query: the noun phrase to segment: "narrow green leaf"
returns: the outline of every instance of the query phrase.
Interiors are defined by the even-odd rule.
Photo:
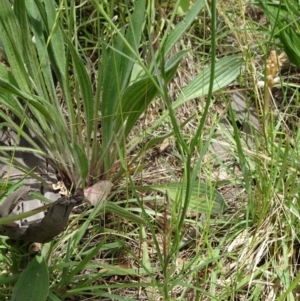
[[[47,44],[50,43],[50,51],[53,56],[56,67],[60,72],[61,75],[64,75],[66,68],[66,61],[64,41],[62,32],[58,21],[59,19],[60,9],[57,8],[54,0],[48,0],[43,2],[45,6],[45,10],[47,21],[48,38]],[[37,4],[41,4],[39,0],[35,0]]]
[[[103,206],[102,212],[103,211],[108,212],[112,212],[119,216],[120,217],[127,219],[140,224],[144,224],[145,222],[143,219],[127,210],[115,204],[110,202],[106,202]]]
[[[23,92],[16,87],[14,86],[6,80],[0,78],[0,91],[6,93],[11,93],[16,95],[28,101],[30,105],[31,105],[41,113],[49,121],[54,124],[54,123],[50,121],[53,121],[53,116],[55,116],[55,114],[53,108],[48,103],[37,97],[32,95],[25,92]]]
[[[91,80],[88,75],[82,60],[78,54],[74,47],[66,36],[66,40],[68,44],[68,48],[71,54],[73,62],[73,67],[76,74],[76,79],[79,85],[83,103],[84,109],[85,118],[86,126],[86,134],[87,140],[86,145],[89,145],[92,134],[93,126],[93,107],[94,101]],[[69,110],[74,109],[70,107]]]
[[[117,32],[117,37],[111,42],[111,48],[107,49],[105,45],[103,45],[103,61],[105,62],[103,70],[102,115],[102,121],[103,145],[108,146],[113,143],[115,134],[119,133],[119,131],[114,131],[114,124],[116,120],[124,119],[122,107],[122,94],[124,90],[128,85],[134,62],[135,62],[135,57],[139,56],[138,49],[139,48],[145,13],[145,0],[135,1],[133,13],[129,16],[130,22],[128,26],[123,28]],[[109,156],[104,160],[105,168],[109,168],[111,164]],[[123,39],[125,39],[127,43],[125,43]]]
[[[31,261],[26,268],[22,273],[14,287],[12,293],[12,301],[42,301],[46,300],[48,295],[49,289],[49,281],[48,268],[43,258],[36,256]]]
[[[153,80],[148,77],[137,81],[127,88],[122,97],[122,109],[123,117],[119,116],[118,120],[116,122],[116,126],[115,130],[118,134],[122,128],[122,122],[126,120],[125,137],[127,137],[138,119],[141,115],[146,110],[147,106],[151,103],[158,92],[156,87],[153,82]],[[178,65],[183,55],[188,51],[184,50],[180,51],[170,58],[166,64],[166,70],[165,79],[167,83],[172,79],[177,69]],[[157,79],[156,75],[153,79]]]
[[[175,27],[172,31],[168,36],[164,46],[165,55],[168,55],[171,49],[175,46],[176,42],[180,39],[183,34],[189,27],[195,19],[200,11],[204,6],[206,2],[205,0],[196,0],[194,4],[187,13],[183,21],[182,21],[177,25]]]
[[[37,73],[32,75],[34,79],[40,77],[36,75],[40,75],[42,77],[40,81],[40,85],[42,89],[40,89],[39,94],[52,103],[56,101],[56,95],[53,80],[50,61],[48,53],[48,47],[45,40],[46,32],[44,21],[36,4],[35,0],[26,0],[26,6],[28,18],[31,24],[31,27],[35,41],[33,44],[30,39],[30,45],[35,45],[36,51],[38,55],[38,66],[36,72]]]
[[[300,279],[300,272],[295,276],[294,276],[290,284],[287,289],[286,289],[278,296],[276,300],[279,301],[288,300],[286,299],[290,293],[291,296],[293,293],[293,291],[297,290],[297,287],[299,287]],[[277,266],[277,263],[276,264]]]
[[[17,86],[17,83],[14,77],[11,73],[11,72],[8,71],[7,68],[5,68],[1,63],[0,65],[0,78],[1,78],[7,81],[14,86]]]
[[[23,59],[25,63],[27,71],[27,80],[31,81],[32,88],[37,94],[43,97],[48,96],[46,90],[41,72],[41,65],[38,60],[37,53],[34,41],[34,35],[33,37],[28,16],[27,8],[31,8],[34,7],[34,3],[31,3],[30,0],[15,0],[14,3],[14,10],[19,23],[22,30],[22,53]],[[34,20],[36,24],[38,21],[35,15]],[[41,23],[39,25],[40,31],[42,28]],[[31,20],[34,18],[30,18]]]
[[[10,1],[1,1],[0,18],[0,33],[1,39],[3,43],[5,52],[9,62],[12,71],[18,84],[19,88],[23,91],[30,92],[30,83],[22,53],[23,49],[21,28],[9,2]]]
[[[104,240],[100,240],[100,243],[95,247],[90,249],[88,253],[75,267],[66,275],[65,279],[62,279],[63,283],[70,283],[72,282],[72,278],[77,274],[80,274],[81,271],[85,269],[86,265],[91,261],[93,260],[94,256],[96,256],[103,247],[105,242],[107,242]]]
[[[286,22],[287,21],[281,20],[283,21],[278,23],[278,27],[280,31],[279,33],[280,39],[284,47],[284,49],[287,55],[291,61],[293,63],[298,67],[300,67],[300,35],[296,33],[292,26]]]
[[[62,301],[62,299],[56,296],[53,292],[49,291],[49,293],[48,297],[49,301]]]
[[[0,146],[0,150],[3,151],[10,152],[17,151],[25,153],[25,152],[30,153],[39,154],[45,157],[48,156],[45,152],[38,149],[30,148],[26,147],[12,146]]]
[[[88,160],[84,151],[75,141],[73,144],[74,155],[75,165],[75,170],[79,169],[80,173],[81,180],[85,180],[86,179],[88,175],[89,167]]]
[[[127,45],[123,45],[122,56],[120,68],[120,72],[119,77],[121,85],[121,92],[125,88],[129,81],[129,79],[134,63],[134,53],[132,53],[132,50],[133,49],[138,56],[138,51],[140,44],[141,35],[143,30],[143,24],[145,20],[145,6],[146,0],[139,0],[135,2],[134,11],[130,17],[130,21],[129,26],[126,32],[125,38],[131,47],[132,49],[128,48]]]

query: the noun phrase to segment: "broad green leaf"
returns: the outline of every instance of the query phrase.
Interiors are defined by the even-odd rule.
[[[217,91],[225,87],[229,84],[236,79],[236,78],[240,73],[241,68],[244,63],[240,55],[234,55],[225,57],[216,62],[215,71],[214,86],[214,91]],[[210,83],[210,67],[207,67],[201,72],[185,87],[184,87],[182,92],[174,103],[172,108],[174,109],[189,100],[203,96],[207,94],[209,89]]]
[[[23,271],[13,289],[12,294],[12,301],[42,301],[46,300],[48,295],[49,289],[49,281],[48,268],[43,258],[39,257],[40,256],[35,256],[27,266],[25,270]]]
[[[290,26],[291,25],[285,26],[285,22],[283,22],[280,27],[283,29],[280,32],[280,39],[283,45],[285,51],[290,60],[298,67],[300,67],[300,35],[295,32]]]
[[[130,80],[130,84],[131,84],[145,77],[146,74],[144,68],[143,68],[137,63],[136,62],[133,66],[133,67]]]
[[[221,213],[228,207],[224,199],[218,191],[213,187],[212,187],[202,182],[201,183],[197,183],[192,187],[191,194],[191,198],[189,204],[188,210],[193,212],[200,213]],[[166,184],[146,186],[147,187],[139,187],[136,189],[149,190],[153,190],[168,194],[168,195],[173,202],[180,200],[183,208],[184,197],[185,199],[186,190],[182,183],[166,183]]]
[[[222,88],[226,87],[230,83],[235,80],[240,73],[240,69],[244,63],[240,55],[235,55],[220,59],[216,64],[215,79],[214,78],[213,92],[215,92]],[[194,98],[203,96],[207,95],[209,87],[209,81],[211,69],[209,65],[195,78],[184,88],[182,92],[177,99],[172,105],[172,108],[175,109],[185,102]],[[153,129],[162,123],[165,118],[169,115],[169,111],[165,110],[161,117],[154,122],[151,128]]]
[[[291,62],[295,64],[298,67],[300,67],[300,35],[296,33],[292,26],[283,20],[283,21],[278,24],[279,29],[280,31],[279,33],[280,39],[284,47],[284,49]]]

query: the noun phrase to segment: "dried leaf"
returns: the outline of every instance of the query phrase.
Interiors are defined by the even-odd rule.
[[[97,183],[90,187],[89,187],[84,190],[84,195],[87,200],[94,206],[101,202],[101,203],[104,202],[110,192],[113,185],[111,181],[105,180]]]
[[[62,195],[68,196],[68,190],[65,185],[63,181],[59,181],[55,184],[52,184],[53,191],[54,190],[59,190],[59,193]]]

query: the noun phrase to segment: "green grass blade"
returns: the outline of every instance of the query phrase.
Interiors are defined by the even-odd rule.
[[[122,96],[122,111],[124,115],[123,119],[127,121],[126,122],[125,137],[127,137],[138,119],[148,106],[154,98],[159,92],[155,85],[153,84],[153,80],[149,78],[145,78],[138,81],[129,86]],[[173,77],[177,69],[179,63],[186,51],[180,51],[166,63],[165,80],[167,84]],[[116,130],[119,130],[121,127],[122,118],[116,125]],[[153,78],[157,81],[158,77],[154,76]],[[128,116],[127,120],[125,119]]]
[[[69,38],[65,37],[67,42],[69,51],[70,51],[73,62],[74,71],[76,76],[76,80],[78,84],[80,90],[84,109],[85,120],[86,124],[86,135],[87,139],[86,143],[87,149],[90,144],[90,140],[92,135],[93,125],[93,105],[94,101],[91,81],[88,75],[84,65],[82,61],[74,47],[68,39]],[[70,106],[69,110],[74,109]]]
[[[132,221],[140,224],[144,224],[145,221],[143,219],[127,210],[113,203],[109,202],[108,202],[104,205],[102,210],[106,212],[112,212],[116,214],[118,216]]]
[[[104,146],[108,146],[112,144],[114,140],[114,133],[118,133],[122,128],[114,130],[114,126],[115,120],[124,119],[122,108],[122,94],[123,90],[128,84],[134,62],[134,57],[138,57],[138,49],[140,42],[144,19],[145,7],[145,0],[140,0],[135,2],[134,7],[134,11],[130,17],[130,26],[126,29],[118,30],[118,36],[112,41],[112,48],[104,49],[103,53],[103,60],[105,63],[102,76],[103,80],[102,105],[102,121],[103,143]],[[110,159],[107,157],[105,161],[106,169],[107,169],[111,166]],[[123,122],[118,122],[117,124],[122,126]],[[124,38],[127,43],[124,43]],[[105,45],[101,46],[104,48]]]
[[[31,28],[35,40],[34,44],[30,39],[29,44],[35,45],[39,60],[38,67],[35,67],[35,74],[33,74],[33,78],[39,79],[41,77],[40,81],[40,85],[44,89],[40,89],[39,94],[49,101],[50,103],[54,103],[57,107],[56,96],[51,68],[51,64],[50,59],[48,53],[48,47],[46,43],[45,36],[46,36],[45,29],[43,25],[43,19],[36,3],[34,0],[27,0],[27,7],[26,17],[28,13],[28,17],[31,23]],[[32,61],[35,63],[36,59]]]
[[[205,6],[206,1],[204,0],[196,0],[193,5],[189,10],[186,15],[183,21],[176,25],[174,29],[169,33],[165,37],[167,38],[164,44],[163,44],[165,55],[168,55],[170,51],[174,46],[176,43],[182,36],[194,21],[197,16],[202,8]]]
[[[47,45],[50,45],[50,54],[53,58],[52,62],[56,68],[62,76],[65,74],[66,68],[66,62],[65,49],[63,35],[58,20],[61,12],[61,8],[57,9],[56,5],[54,0],[50,0],[43,2],[45,9],[44,9],[47,22],[44,24],[47,26],[48,36]],[[35,0],[39,7],[42,5],[40,1]]]
[[[0,79],[0,91],[4,92],[5,93],[10,93],[22,98],[23,99],[27,100],[29,104],[44,116],[49,122],[53,123],[53,117],[55,113],[52,106],[51,106],[46,102],[40,98],[36,97],[21,90],[14,86],[6,80],[1,78]]]
[[[37,94],[43,97],[49,94],[46,91],[41,72],[41,67],[43,64],[40,65],[38,60],[34,41],[32,39],[36,36],[32,36],[31,29],[29,22],[29,19],[32,20],[32,17],[28,18],[28,12],[27,8],[34,8],[34,3],[28,3],[29,1],[27,0],[27,7],[24,1],[18,0],[14,2],[14,10],[19,23],[22,30],[22,46],[23,50],[22,54],[26,65],[27,70],[27,74],[28,80],[32,82],[32,86]],[[42,27],[40,23],[39,27],[40,31]],[[34,20],[38,20],[35,17]]]
[[[120,67],[119,78],[121,85],[121,92],[125,88],[129,81],[129,77],[130,77],[134,62],[135,54],[131,52],[133,49],[138,56],[138,51],[140,44],[141,37],[143,29],[143,24],[145,20],[145,6],[146,0],[139,0],[135,2],[134,11],[130,17],[130,21],[128,29],[126,31],[125,37],[128,43],[132,49],[128,48],[128,45],[123,45],[123,49],[121,51],[123,56],[122,61]]]

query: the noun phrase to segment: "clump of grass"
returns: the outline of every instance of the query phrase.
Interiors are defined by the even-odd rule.
[[[284,299],[297,300],[297,292],[293,292],[299,278],[296,268],[299,220],[297,163],[298,159],[298,131],[293,138],[282,132],[282,120],[275,117],[270,120],[267,137],[256,131],[252,148],[248,149],[232,111],[230,115],[234,136],[231,132],[230,151],[235,157],[227,162],[205,162],[219,117],[210,112],[214,105],[213,92],[229,85],[240,74],[241,58],[228,55],[217,60],[216,41],[223,42],[223,33],[233,32],[228,23],[236,13],[242,16],[241,31],[234,31],[247,64],[243,76],[254,93],[253,98],[263,103],[263,97],[257,88],[257,74],[254,67],[256,55],[268,53],[270,49],[261,41],[244,49],[249,39],[248,25],[255,22],[244,17],[242,0],[231,7],[222,7],[222,15],[228,17],[225,23],[218,23],[216,2],[212,1],[211,8],[197,19],[199,12],[204,9],[204,2],[199,0],[187,11],[184,21],[176,15],[176,8],[180,6],[180,1],[169,7],[158,7],[173,12],[165,15],[168,22],[154,41],[152,21],[158,18],[154,2],[137,1],[133,6],[127,6],[122,2],[117,6],[119,21],[114,20],[114,7],[94,1],[84,11],[84,3],[77,4],[31,1],[28,6],[22,1],[15,1],[13,10],[6,2],[0,15],[0,22],[4,46],[11,71],[0,67],[0,102],[34,132],[44,148],[33,142],[13,119],[2,111],[0,116],[32,146],[27,151],[37,151],[50,160],[60,173],[68,189],[80,187],[86,189],[105,179],[116,185],[107,201],[74,216],[64,234],[42,247],[41,251],[20,274],[24,263],[19,249],[8,245],[3,237],[2,259],[5,264],[0,281],[2,288],[1,297],[20,300],[19,288],[34,281],[34,287],[44,287],[37,300],[64,300],[75,297],[79,300],[90,298],[136,300],[142,299],[187,300]],[[211,45],[210,52],[196,58],[202,65],[197,76],[188,84],[174,92],[176,99],[170,99],[169,86],[187,49],[182,50],[172,56],[172,50],[188,30],[191,44],[207,51],[207,43]],[[175,173],[171,160],[162,161],[172,180],[146,186],[146,169],[139,171],[154,162],[147,159],[147,152],[168,137],[172,137],[174,144],[169,156],[176,157],[176,162],[182,162],[181,173]],[[164,108],[157,119],[139,133],[133,143],[129,141],[137,121],[145,126],[149,105],[159,97]],[[179,122],[178,109],[188,100],[206,99],[195,108],[183,122]],[[223,184],[232,189],[239,186],[241,198],[234,196],[228,211],[224,212]],[[191,234],[188,227],[194,227],[195,238],[183,247],[182,240],[184,232]],[[208,34],[203,42],[192,35],[195,29]],[[88,15],[86,23],[77,24],[74,17],[82,12],[82,16]],[[225,179],[214,179],[216,168],[227,175]],[[190,120],[196,127],[189,132],[181,130]],[[211,25],[211,33],[200,28],[205,20]],[[228,98],[222,98],[224,94],[214,95],[228,107]],[[253,32],[258,39],[269,31]],[[276,35],[269,34],[269,44],[275,41]],[[292,138],[296,141],[292,148],[289,142]],[[36,38],[36,44],[32,43],[32,32]],[[139,169],[134,166],[138,162],[143,162]],[[250,55],[252,46],[258,52]],[[158,136],[157,128],[164,130]],[[30,277],[38,273],[40,278]],[[22,100],[27,107],[23,109]]]

